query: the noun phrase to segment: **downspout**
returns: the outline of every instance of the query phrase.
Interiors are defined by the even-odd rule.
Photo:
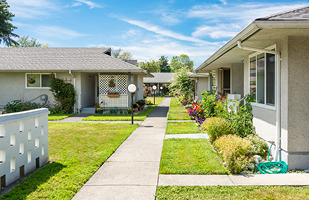
[[[281,56],[279,52],[270,50],[257,48],[242,46],[241,41],[237,41],[238,46],[240,49],[253,51],[262,52],[273,54],[275,54],[276,58],[276,64],[275,69],[276,73],[275,77],[276,81],[275,96],[276,120],[276,144],[275,161],[281,160],[281,156],[279,156],[279,151],[281,148],[281,74],[281,69],[280,64]]]
[[[76,83],[75,85],[76,76],[74,76],[71,72],[71,70],[69,70],[69,74],[73,77],[73,84],[75,92],[76,90]],[[74,113],[76,113],[76,102],[74,105]]]

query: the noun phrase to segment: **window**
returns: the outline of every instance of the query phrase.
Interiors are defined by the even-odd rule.
[[[256,101],[257,103],[269,105],[274,106],[275,102],[275,56],[274,54],[264,53],[261,53],[257,54],[253,54],[250,58],[250,93]]]
[[[29,88],[50,88],[50,74],[26,74],[26,87]]]

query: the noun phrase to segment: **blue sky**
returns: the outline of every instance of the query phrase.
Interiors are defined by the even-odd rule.
[[[191,0],[129,0],[52,0],[7,0],[10,6],[10,11],[14,14],[13,23],[18,29],[13,31],[19,35],[37,39],[41,43],[46,44],[50,47],[112,47],[116,49],[120,48],[133,54],[133,59],[142,60],[157,59],[162,55],[166,55],[170,59],[174,56],[186,54],[193,60],[196,68],[213,53],[256,18],[308,5],[308,1],[290,1],[282,0],[268,1],[262,0],[258,1],[226,0],[209,1]]]

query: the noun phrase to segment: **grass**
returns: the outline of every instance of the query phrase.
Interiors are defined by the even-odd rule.
[[[219,161],[218,157],[206,139],[165,139],[164,142],[161,159],[160,168],[160,174],[204,174],[208,175],[213,174],[228,174],[228,171],[224,168],[223,164]]]
[[[9,199],[71,199],[80,189],[86,182],[99,168],[104,162],[118,147],[139,125],[133,125],[121,123],[113,124],[63,123],[49,123],[49,154],[51,163],[42,168],[23,180],[20,184],[0,198],[0,200]]]
[[[179,103],[176,98],[172,97],[171,100],[169,111],[168,120],[191,120],[191,118],[188,114],[186,109],[182,106]]]
[[[298,200],[308,199],[309,195],[309,186],[303,187],[279,186],[189,186],[161,186],[157,188],[156,200],[169,200],[167,199],[175,200],[179,200],[188,199],[193,200],[218,199],[225,200],[236,199],[240,199],[261,200],[259,199],[271,200],[294,199],[292,200],[300,199]]]
[[[93,115],[92,115],[83,119],[83,121],[130,121],[131,119],[131,114],[122,115],[114,114],[95,114]],[[134,120],[137,121],[142,121],[146,119],[146,118],[164,98],[165,97],[156,97],[156,103],[155,105],[151,105],[148,109],[140,113],[136,114],[134,114]],[[153,102],[153,97],[149,97],[145,100],[149,100]]]
[[[48,117],[48,121],[56,121],[64,119],[75,115],[75,113],[71,113],[73,114],[49,114]]]
[[[196,133],[200,133],[204,131],[200,131],[198,126],[196,126],[195,122],[191,121],[187,122],[168,122],[167,125],[166,130],[166,134],[181,134]]]

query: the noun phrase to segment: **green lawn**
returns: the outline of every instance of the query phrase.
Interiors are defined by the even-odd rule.
[[[83,121],[131,121],[131,114],[124,115],[112,114],[96,114],[92,115],[83,119]],[[151,105],[148,109],[140,113],[136,114],[134,114],[134,120],[137,121],[142,121],[146,119],[146,118],[164,98],[165,97],[156,97],[156,103],[155,105]],[[149,100],[153,102],[153,97],[149,97],[145,100]]]
[[[223,164],[219,161],[218,157],[206,139],[165,139],[164,142],[161,159],[160,168],[160,174],[215,174],[228,174],[228,171],[224,168]]]
[[[274,186],[189,186],[161,186],[157,187],[156,200],[181,200],[186,199],[195,200],[218,199],[224,200],[237,199],[243,199],[258,200],[262,199],[267,200],[285,200],[289,199],[298,200],[309,199],[309,186],[304,187]]]
[[[138,126],[129,124],[120,123],[116,124],[72,123],[49,123],[49,153],[51,163],[40,169],[22,181],[19,185],[3,196],[0,197],[1,200],[8,199],[71,199],[104,162],[118,147]]]
[[[167,125],[166,130],[166,134],[182,134],[195,133],[199,133],[204,132],[198,129],[200,128],[196,126],[195,122],[191,121],[188,122],[168,122]]]
[[[71,113],[73,114],[49,114],[48,117],[48,121],[56,121],[64,119],[75,115],[75,113]]]
[[[191,120],[191,118],[188,114],[186,109],[182,106],[179,103],[176,98],[172,97],[171,100],[169,112],[168,116],[168,120]]]

